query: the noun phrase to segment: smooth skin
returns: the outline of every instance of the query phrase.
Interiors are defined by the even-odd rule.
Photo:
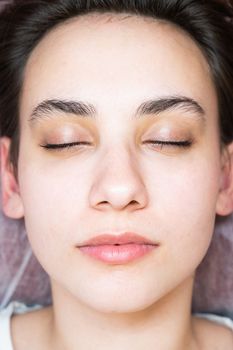
[[[53,307],[13,317],[12,332],[16,350],[29,349],[84,350],[155,349],[160,350],[233,349],[232,332],[227,328],[191,316],[190,311],[195,270],[205,255],[211,241],[216,214],[227,215],[233,211],[233,178],[230,163],[233,157],[233,144],[221,150],[219,136],[217,99],[208,64],[201,51],[189,36],[171,24],[142,17],[105,14],[93,14],[63,23],[44,37],[31,54],[26,66],[20,108],[20,148],[18,164],[18,179],[15,178],[12,166],[7,162],[10,140],[6,138],[1,139],[3,202],[5,214],[13,218],[25,218],[27,233],[34,252],[41,264],[50,276],[53,296]],[[159,246],[149,254],[128,264],[111,265],[93,259],[80,252],[76,245],[101,233],[119,234],[128,231],[134,232],[155,241]],[[43,110],[37,106],[46,100],[81,101],[90,104],[91,112],[83,115],[50,109]],[[176,98],[183,101],[168,109],[163,107],[159,112],[154,108],[151,113],[141,105],[147,101],[156,101],[153,105]]]

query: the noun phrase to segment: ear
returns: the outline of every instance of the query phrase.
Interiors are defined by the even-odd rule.
[[[216,212],[218,215],[225,216],[231,214],[233,211],[233,141],[230,145],[226,146],[226,147],[222,154],[222,166],[220,183],[220,187],[216,208]]]
[[[9,217],[15,219],[21,219],[24,215],[23,203],[22,202],[17,181],[14,172],[13,166],[9,159],[9,155],[11,142],[9,138],[3,136],[0,140],[0,155],[1,163],[0,161],[1,172],[1,176],[2,198],[2,205],[4,214]]]

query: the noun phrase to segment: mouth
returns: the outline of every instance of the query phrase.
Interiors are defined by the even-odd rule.
[[[151,252],[156,248],[158,248],[159,244],[154,242],[149,239],[139,235],[131,232],[128,232],[123,234],[119,235],[102,234],[86,241],[82,244],[76,247],[84,254],[87,255],[91,258],[99,260],[106,263],[113,264],[125,264],[137,259],[141,258]]]

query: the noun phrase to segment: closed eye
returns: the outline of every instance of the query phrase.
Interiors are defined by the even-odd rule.
[[[192,141],[188,140],[180,141],[173,141],[167,140],[169,141],[155,140],[146,140],[148,141],[144,141],[143,144],[149,144],[153,146],[159,146],[159,148],[160,150],[164,148],[165,147],[173,147],[188,148],[192,145]]]
[[[76,147],[83,146],[92,145],[90,144],[92,143],[83,141],[84,142],[73,142],[69,143],[53,144],[48,143],[43,145],[39,145],[42,147],[49,150],[58,150],[62,151],[62,150]]]

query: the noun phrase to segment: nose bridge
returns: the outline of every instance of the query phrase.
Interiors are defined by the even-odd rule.
[[[110,149],[106,152],[105,153],[102,159],[103,167],[107,170],[108,170],[110,175],[113,174],[116,179],[116,181],[119,176],[118,182],[122,176],[122,181],[125,177],[125,174],[129,176],[139,172],[138,166],[136,165],[136,161],[132,151],[131,152],[130,147],[128,147],[117,144]],[[116,170],[118,170],[116,175],[115,172]]]
[[[135,158],[130,150],[123,147],[116,146],[106,152],[101,160],[100,164],[99,169],[103,183],[102,185],[110,191],[116,191],[119,189],[129,191],[132,186],[134,186],[142,181],[140,174],[139,166],[136,163]]]
[[[93,182],[90,194],[90,199],[91,205],[100,208],[105,207],[119,209],[124,208],[130,204],[139,207],[145,206],[147,200],[146,191],[139,165],[132,151],[128,147],[118,145],[108,150],[99,160],[98,169],[93,177]]]

